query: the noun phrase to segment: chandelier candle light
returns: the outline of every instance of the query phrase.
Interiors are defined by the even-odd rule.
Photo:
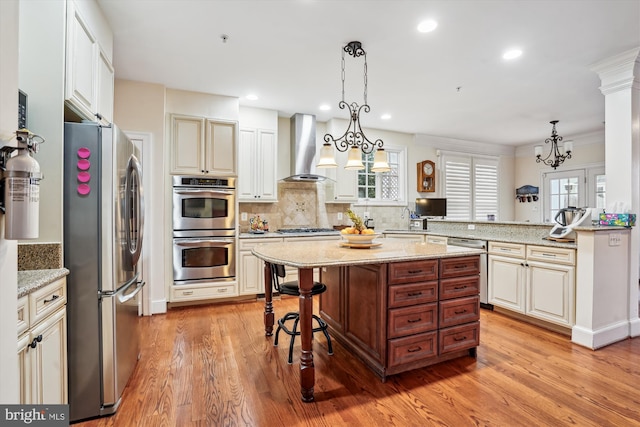
[[[371,110],[367,102],[367,68],[366,53],[362,48],[361,42],[351,41],[342,50],[342,99],[339,104],[340,109],[349,108],[350,122],[344,134],[338,138],[334,138],[331,134],[325,134],[319,162],[316,167],[320,168],[337,167],[331,141],[340,152],[344,152],[349,149],[348,159],[345,169],[360,170],[365,168],[361,159],[361,151],[369,155],[375,148],[374,164],[370,171],[377,172],[386,172],[390,171],[382,140],[378,139],[373,142],[366,137],[360,125],[360,114],[362,110],[367,113]],[[355,57],[364,56],[364,104],[360,106],[355,102],[348,104],[345,100],[345,92],[344,88],[345,78],[345,53]]]
[[[551,149],[547,157],[542,158],[543,146],[534,146],[537,163],[541,162],[555,169],[567,159],[571,159],[571,154],[573,150],[573,145],[572,141],[566,141],[563,146],[557,145],[563,140],[562,136],[558,136],[556,129],[557,119],[550,122],[552,125],[552,133],[550,137],[545,140],[545,143],[551,143]]]

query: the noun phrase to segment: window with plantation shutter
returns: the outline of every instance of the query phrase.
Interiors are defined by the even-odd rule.
[[[487,220],[489,215],[494,215],[497,219],[498,213],[498,164],[497,160],[489,159],[474,159],[473,163],[474,165],[474,189],[473,194],[474,200],[473,209],[475,216],[475,220]]]
[[[487,220],[487,215],[494,215],[498,220],[498,158],[492,158],[451,153],[443,154],[444,184],[444,193],[447,200],[447,218],[465,220]]]

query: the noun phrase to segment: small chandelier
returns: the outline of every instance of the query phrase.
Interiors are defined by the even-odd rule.
[[[572,151],[573,145],[572,141],[566,141],[562,147],[557,144],[563,141],[563,137],[558,135],[556,129],[557,119],[550,122],[552,125],[552,132],[550,138],[545,139],[545,144],[551,143],[551,149],[548,155],[544,158],[542,158],[543,146],[539,145],[534,147],[535,151],[536,161],[537,163],[541,162],[555,169],[567,159],[570,159]]]
[[[374,158],[374,164],[370,171],[377,172],[386,172],[390,171],[382,140],[378,139],[374,141],[369,140],[362,129],[360,123],[360,114],[362,110],[367,113],[371,110],[367,102],[367,67],[366,54],[359,41],[351,41],[342,50],[342,99],[339,104],[340,109],[349,108],[350,122],[344,134],[338,138],[334,138],[331,134],[325,134],[319,162],[316,167],[320,168],[337,167],[331,142],[341,153],[349,150],[348,159],[345,169],[360,170],[365,168],[361,159],[361,152],[369,154],[376,150]],[[345,92],[344,88],[345,80],[345,53],[355,57],[364,56],[364,104],[360,106],[355,102],[348,104],[345,100]]]

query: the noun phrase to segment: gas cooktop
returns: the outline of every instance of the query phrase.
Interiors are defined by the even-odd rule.
[[[278,229],[277,231],[280,233],[318,233],[335,232],[337,233],[338,231],[331,228],[289,228],[287,229]]]

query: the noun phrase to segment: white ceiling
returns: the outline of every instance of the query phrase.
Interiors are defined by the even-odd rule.
[[[393,0],[98,0],[114,32],[114,63],[116,78],[158,83],[172,88],[239,97],[241,105],[275,109],[284,117],[297,112],[315,114],[320,121],[348,115],[337,107],[341,97],[340,67],[342,47],[351,40],[361,41],[368,58],[368,101],[372,111],[360,118],[364,127],[440,136],[473,141],[517,145],[542,141],[550,135],[550,120],[558,119],[557,131],[566,138],[603,129],[604,98],[599,89],[600,79],[589,67],[594,63],[640,46],[640,0],[455,0],[437,1]],[[346,101],[363,103],[363,59],[346,56]],[[417,23],[430,17],[440,23],[434,33],[417,33]],[[508,62],[502,59],[503,51],[516,46],[525,52],[519,59]],[[259,95],[257,102],[244,99],[249,92]],[[324,102],[333,108],[326,113],[318,109]],[[388,121],[379,119],[384,112],[393,115]],[[226,43],[222,43],[221,34],[229,35]]]

